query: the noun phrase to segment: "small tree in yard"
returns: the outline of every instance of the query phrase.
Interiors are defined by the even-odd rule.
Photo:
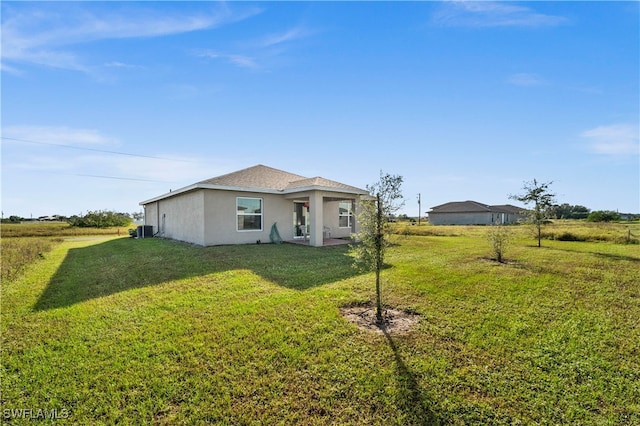
[[[497,220],[494,226],[490,227],[487,234],[487,238],[490,243],[492,247],[495,258],[498,262],[502,263],[504,260],[504,253],[507,247],[510,242],[511,236],[506,226]]]
[[[530,182],[525,182],[523,187],[524,193],[520,195],[510,195],[509,198],[522,202],[526,205],[533,204],[534,208],[527,212],[527,216],[528,222],[533,224],[537,231],[538,247],[541,247],[541,229],[543,224],[547,223],[552,214],[552,208],[555,202],[555,194],[550,191],[550,187],[553,182],[539,182],[535,179]]]
[[[375,199],[364,200],[360,204],[360,209],[357,216],[360,229],[356,236],[359,243],[353,246],[351,251],[355,258],[355,265],[365,270],[376,271],[376,319],[379,324],[383,322],[382,311],[380,273],[383,266],[386,249],[389,245],[388,237],[389,231],[389,224],[387,218],[397,212],[403,205],[401,190],[403,178],[398,175],[385,174],[381,171],[379,181],[372,185],[367,185],[367,190]]]

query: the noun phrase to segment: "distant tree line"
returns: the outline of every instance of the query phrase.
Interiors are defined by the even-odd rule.
[[[629,213],[625,214],[609,210],[602,210],[592,211],[586,207],[579,205],[572,205],[565,203],[558,205],[554,205],[550,207],[550,218],[561,219],[584,219],[590,222],[613,222],[623,220],[636,220],[640,219],[640,214],[633,214]]]
[[[127,226],[131,224],[132,218],[130,214],[111,211],[105,211],[90,211],[83,216],[72,216],[66,221],[72,226],[81,227],[104,228],[112,227]]]
[[[4,218],[2,219],[2,223],[18,223],[22,221],[22,218],[18,216],[12,215],[8,217],[10,218]]]
[[[43,216],[36,218],[24,218],[16,215],[12,215],[7,218],[2,217],[2,223],[14,223],[40,221],[40,222],[49,221],[66,222],[75,227],[92,227],[96,228],[119,227],[129,226],[133,220],[139,220],[144,217],[143,213],[135,213],[131,214],[106,210],[88,211],[86,215],[74,215],[69,217],[61,215]]]
[[[558,219],[585,219],[590,215],[590,210],[586,207],[579,205],[572,205],[565,203],[558,205],[553,205],[550,209],[551,217]]]

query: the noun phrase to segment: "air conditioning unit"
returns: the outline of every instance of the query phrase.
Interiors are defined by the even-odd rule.
[[[149,238],[153,237],[153,226],[149,225],[141,225],[137,227],[136,233],[136,237],[139,238]]]

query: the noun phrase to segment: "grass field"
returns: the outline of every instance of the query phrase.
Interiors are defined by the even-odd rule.
[[[219,423],[232,424],[640,424],[640,245],[608,242],[544,241],[542,249],[517,229],[503,265],[486,259],[492,254],[481,226],[438,235],[398,235],[387,259],[389,266],[383,273],[383,297],[386,304],[420,314],[418,327],[406,335],[379,335],[359,329],[341,317],[339,307],[373,299],[373,276],[354,271],[346,246],[315,248],[283,244],[201,248],[157,239],[108,238],[100,241],[64,241],[31,265],[17,279],[2,281],[2,391],[3,421],[11,417],[10,409],[55,410],[63,424]]]
[[[128,227],[97,228],[83,227],[74,227],[65,222],[22,222],[24,223],[14,224],[10,223],[1,225],[2,238],[21,237],[68,237],[90,235],[108,235],[112,236],[120,234],[123,235],[128,235]],[[129,227],[136,228],[133,224]]]
[[[571,220],[556,220],[542,227],[542,239],[547,240],[596,242],[612,242],[622,244],[640,244],[640,225],[639,221],[631,222],[607,223],[590,223],[585,221]],[[486,227],[478,226],[432,226],[428,225],[416,226],[406,222],[401,222],[393,225],[393,232],[404,235],[439,236],[476,236],[481,237],[486,231]],[[532,226],[522,225],[509,226],[513,235],[517,238],[535,237],[536,233]]]
[[[58,243],[62,242],[64,237],[77,237],[91,235],[128,235],[127,228],[105,228],[101,229],[72,227],[67,223],[61,222],[25,222],[17,224],[1,224],[0,252],[2,256],[2,262],[0,270],[0,281],[12,280],[22,272],[27,265],[42,257]]]

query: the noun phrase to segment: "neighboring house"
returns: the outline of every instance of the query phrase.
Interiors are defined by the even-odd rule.
[[[308,178],[262,165],[257,166],[205,180],[142,202],[145,215],[145,225],[151,225],[155,235],[205,246],[233,244],[245,244],[270,241],[270,233],[274,222],[282,240],[308,239],[311,246],[322,246],[325,237],[337,238],[346,237],[357,231],[355,212],[361,196],[368,196],[368,191],[320,177]]]
[[[525,218],[522,208],[511,205],[498,205],[492,206],[473,201],[463,201],[461,202],[451,202],[434,207],[428,213],[428,219],[431,224],[436,225],[486,225],[498,223],[504,224],[515,223]]]

